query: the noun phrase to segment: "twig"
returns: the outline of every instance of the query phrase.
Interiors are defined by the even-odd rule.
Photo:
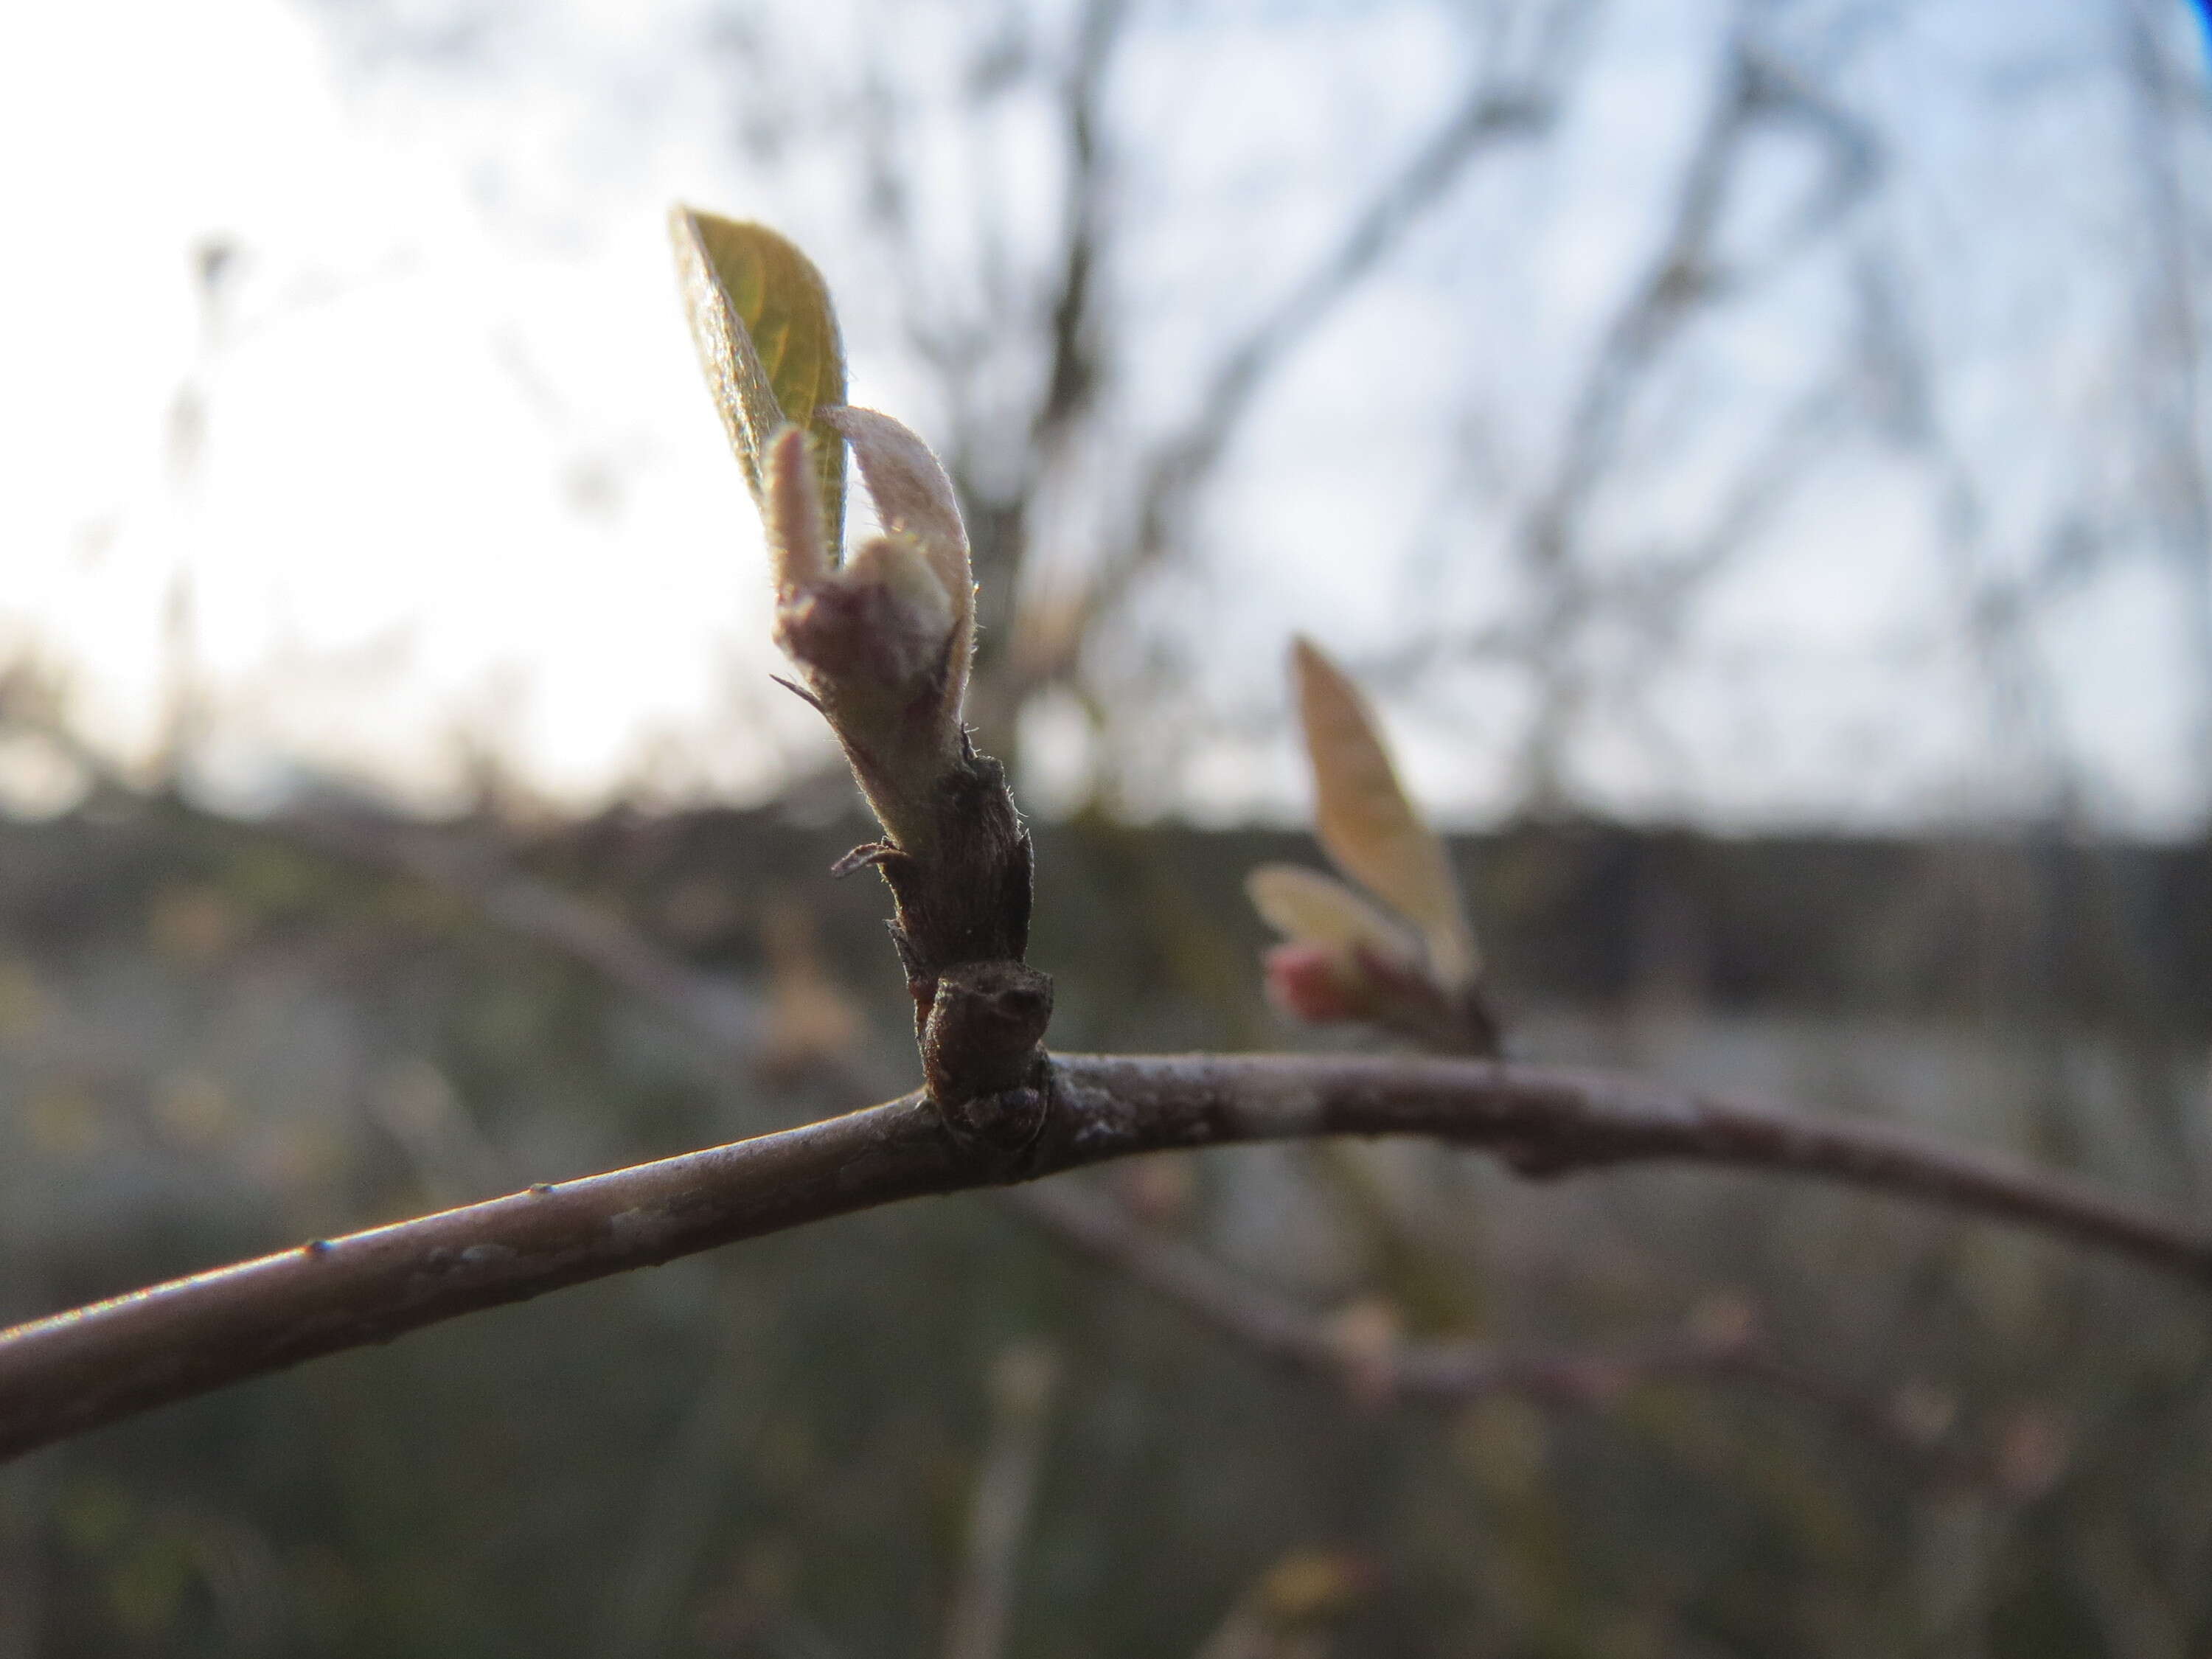
[[[1042,1069],[1036,1127],[1019,1146],[951,1124],[921,1094],[775,1134],[492,1200],[286,1251],[0,1332],[0,1457],[176,1400],[485,1308],[730,1243],[914,1197],[1023,1181],[1141,1152],[1333,1135],[1417,1135],[1492,1151],[1524,1174],[1552,1176],[1636,1161],[1686,1162],[1810,1176],[1917,1198],[1959,1213],[2005,1220],[2212,1288],[2212,1239],[2083,1184],[1881,1126],[1798,1116],[1596,1073],[1486,1062],[1366,1057],[1053,1055]]]
[[[1399,1340],[1370,1350],[1294,1300],[1255,1284],[1196,1247],[1139,1224],[1111,1200],[1063,1182],[1015,1189],[1023,1212],[1049,1224],[1053,1235],[1094,1262],[1109,1267],[1266,1358],[1300,1371],[1333,1376],[1377,1401],[1449,1407],[1495,1394],[1510,1394],[1570,1408],[1601,1407],[1642,1384],[1678,1380],[1741,1382],[1814,1405],[1855,1431],[1918,1460],[1942,1455],[1929,1437],[1913,1433],[1881,1403],[1789,1365],[1760,1346],[1750,1332],[1722,1339],[1688,1334],[1600,1351],[1534,1350],[1474,1340]]]

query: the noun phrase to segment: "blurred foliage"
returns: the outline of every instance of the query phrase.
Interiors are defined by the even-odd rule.
[[[1066,1258],[981,1196],[875,1212],[491,1313],[126,1423],[0,1471],[0,1655],[855,1655],[927,1650],[945,1626],[992,1420],[991,1368],[1012,1342],[1048,1340],[1061,1358],[1009,1651],[1060,1659],[1208,1652],[1561,1655],[2198,1654],[2212,1637],[2212,1348],[2201,1298],[2121,1267],[1857,1194],[1705,1172],[1646,1170],[1537,1186],[1430,1146],[1256,1149],[1101,1173],[1127,1202],[1345,1320],[1559,1346],[1757,1324],[1787,1356],[1987,1462],[1990,1482],[1966,1490],[1802,1403],[1711,1384],[1644,1387],[1577,1412],[1504,1396],[1432,1413],[1273,1370],[1135,1288]],[[475,830],[785,1016],[787,1038],[747,1075],[702,1057],[676,1024],[428,888],[310,853],[277,826],[223,822],[173,802],[102,799],[71,818],[0,827],[0,1316],[29,1316],[293,1241],[810,1117],[852,1104],[809,1063],[832,1025],[908,1075],[906,1018],[874,884],[822,876],[859,827],[729,812]],[[1623,1064],[2017,1146],[2201,1212],[2212,1178],[2204,1066],[2211,884],[2203,852],[1978,843],[1748,842],[1558,825],[1453,848],[1522,1054]],[[1281,1043],[1260,994],[1261,927],[1237,891],[1252,864],[1314,856],[1303,837],[1089,823],[1042,828],[1036,961],[1059,976],[1063,1046],[1133,1048]]]

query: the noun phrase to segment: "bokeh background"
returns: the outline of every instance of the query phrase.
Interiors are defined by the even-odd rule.
[[[854,392],[927,434],[959,482],[982,584],[975,720],[1039,827],[1038,962],[1059,979],[1063,1047],[1242,1048],[1358,1039],[1286,1029],[1262,1000],[1242,874],[1264,858],[1316,860],[1281,662],[1303,630],[1374,690],[1412,788],[1449,828],[1516,1054],[1604,1062],[1920,1125],[2081,1170],[2188,1214],[2212,1195],[2212,483],[2202,372],[2212,268],[2212,104],[2201,29],[2179,0],[1185,0],[599,3],[594,0],[115,0],[0,21],[0,169],[15,253],[0,289],[0,1316],[28,1316],[269,1247],[842,1109],[914,1071],[876,890],[823,872],[866,828],[819,721],[775,684],[757,525],[684,337],[662,223],[672,200],[770,222],[812,252],[840,301]],[[2178,1655],[2212,1651],[2212,1347],[2201,1298],[2119,1267],[1869,1199],[1678,1171],[1532,1187],[1436,1148],[1337,1146],[1154,1162],[1098,1178],[1096,1194],[1343,1326],[1574,1352],[1751,1328],[1853,1409],[1698,1378],[1568,1405],[1509,1393],[1434,1410],[1268,1362],[979,1199],[906,1206],[552,1297],[167,1412],[0,1469],[0,1654],[1534,1655]]]

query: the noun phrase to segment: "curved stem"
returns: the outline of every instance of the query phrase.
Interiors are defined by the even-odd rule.
[[[1892,1405],[1784,1362],[1750,1329],[1723,1337],[1678,1332],[1598,1348],[1550,1349],[1453,1338],[1395,1340],[1371,1349],[1311,1310],[1225,1267],[1202,1249],[1135,1222],[1110,1200],[1067,1182],[1014,1188],[1007,1194],[1019,1211],[1047,1224],[1054,1239],[1141,1285],[1267,1362],[1336,1381],[1362,1405],[1402,1404],[1448,1407],[1492,1395],[1509,1394],[1562,1408],[1601,1408],[1639,1386],[1679,1381],[1743,1384],[1808,1404],[1863,1439],[1936,1472],[1975,1486],[1988,1484],[1988,1471],[1970,1454],[1901,1420]]]
[[[2212,1239],[2079,1182],[1881,1126],[1813,1118],[1665,1089],[1609,1074],[1475,1061],[1332,1056],[1164,1057],[1054,1055],[1042,1127],[1021,1150],[951,1129],[920,1094],[791,1130],[404,1221],[159,1285],[0,1332],[0,1458],[163,1404],[489,1307],[726,1243],[916,1196],[1017,1182],[1146,1152],[1329,1135],[1418,1135],[1492,1151],[1526,1174],[1547,1175],[1635,1161],[1686,1161],[1799,1175],[1887,1191],[2107,1249],[2212,1289]]]

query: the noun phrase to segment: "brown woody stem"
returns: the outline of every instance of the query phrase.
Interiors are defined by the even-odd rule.
[[[1224,1265],[1191,1243],[1142,1225],[1109,1199],[1072,1182],[1053,1182],[1009,1190],[1016,1210],[1043,1224],[1058,1243],[1146,1287],[1265,1360],[1337,1380],[1365,1402],[1449,1407],[1492,1395],[1510,1394],[1559,1407],[1600,1408],[1646,1383],[1686,1381],[1739,1383],[1803,1401],[1863,1437],[1944,1475],[1974,1484],[1986,1483],[1989,1473],[1960,1449],[1900,1420],[1893,1406],[1779,1360],[1749,1331],[1727,1340],[1678,1333],[1600,1349],[1546,1350],[1452,1339],[1395,1340],[1378,1352],[1356,1352],[1328,1320]]]
[[[2076,1182],[1879,1125],[1813,1118],[1656,1087],[1609,1074],[1484,1062],[1361,1057],[1059,1057],[1049,1059],[1033,1126],[1017,1145],[961,1133],[920,1094],[793,1130],[396,1224],[156,1286],[0,1333],[0,1456],[13,1455],[176,1400],[503,1303],[730,1243],[912,1197],[1019,1181],[1145,1152],[1327,1135],[1420,1135],[1493,1151],[1525,1173],[1551,1175],[1640,1160],[1699,1163],[1799,1175],[1886,1191],[2116,1253],[2212,1289],[2212,1237]]]
[[[1024,1142],[1039,1122],[1041,1044],[1051,1012],[1050,980],[1024,964],[1031,904],[1032,847],[997,762],[975,751],[963,720],[973,641],[973,592],[966,538],[948,477],[924,443],[894,421],[872,411],[840,408],[823,414],[852,443],[887,530],[835,569],[819,536],[823,518],[805,432],[787,428],[769,448],[765,515],[778,578],[777,638],[807,683],[799,693],[825,715],[886,837],[849,854],[834,867],[841,874],[872,863],[890,888],[896,913],[892,929],[912,998],[929,1096],[952,1127],[1007,1146]]]

